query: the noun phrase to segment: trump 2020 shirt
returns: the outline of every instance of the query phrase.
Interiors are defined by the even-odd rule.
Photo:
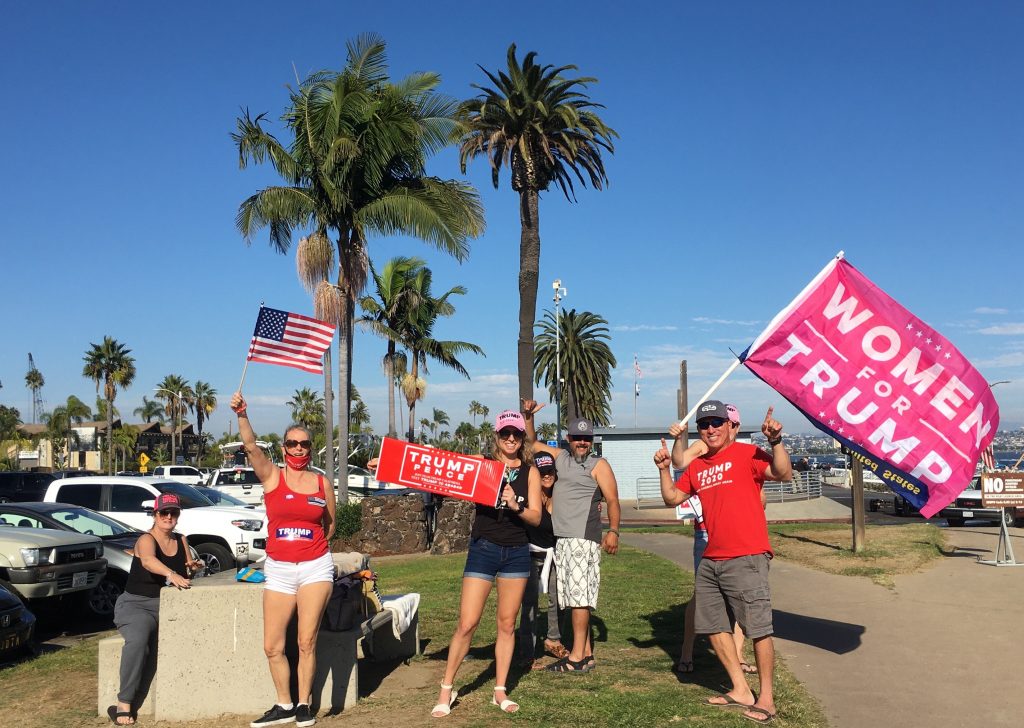
[[[276,561],[297,563],[315,559],[329,552],[323,526],[323,519],[326,506],[322,476],[318,476],[318,491],[313,494],[298,493],[290,489],[281,470],[278,487],[266,494],[264,501],[269,521],[267,551],[268,556]]]

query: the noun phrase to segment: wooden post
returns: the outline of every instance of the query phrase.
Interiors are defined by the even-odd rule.
[[[849,455],[851,476],[851,484],[853,535],[853,553],[859,553],[864,550],[866,540],[865,523],[863,467],[859,460]]]

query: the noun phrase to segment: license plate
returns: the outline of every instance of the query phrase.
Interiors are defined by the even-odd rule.
[[[15,635],[11,635],[1,641],[0,642],[0,651],[4,651],[18,647],[21,643],[21,636],[16,634]]]
[[[77,572],[73,574],[72,581],[72,588],[86,586],[88,582],[88,572]]]
[[[967,519],[974,518],[974,514],[973,511],[964,511],[963,514],[963,518]]]

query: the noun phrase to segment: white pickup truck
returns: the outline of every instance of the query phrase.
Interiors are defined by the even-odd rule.
[[[181,501],[183,508],[176,531],[188,537],[190,544],[206,564],[208,574],[234,568],[237,563],[249,563],[265,558],[267,525],[265,513],[238,507],[213,506],[212,502],[191,486],[172,480],[161,480],[150,477],[108,476],[93,476],[52,481],[47,489],[42,501],[67,503],[90,508],[141,530],[148,530],[153,524],[152,514],[153,502],[160,493],[174,493]]]
[[[153,476],[162,479],[174,480],[191,485],[198,485],[205,481],[206,477],[200,470],[192,466],[178,465],[161,465],[153,468]]]

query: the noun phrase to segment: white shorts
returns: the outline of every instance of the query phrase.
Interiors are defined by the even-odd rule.
[[[558,538],[556,542],[555,557],[559,608],[596,608],[600,583],[601,545],[583,538]]]
[[[333,582],[334,576],[334,563],[330,551],[313,560],[302,562],[291,562],[277,561],[267,556],[263,569],[266,579],[264,589],[277,592],[294,595],[304,585],[320,582]]]

